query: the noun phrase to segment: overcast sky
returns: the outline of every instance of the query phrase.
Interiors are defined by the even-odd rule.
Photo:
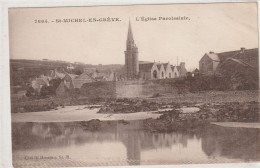
[[[257,8],[257,3],[223,3],[221,4],[186,4],[164,5],[120,6],[84,7],[56,8],[31,8],[9,9],[10,58],[15,59],[40,59],[61,60],[75,62],[83,62],[89,64],[124,64],[124,53],[126,46],[126,41],[129,18],[131,21],[135,43],[139,49],[139,60],[144,61],[152,61],[169,62],[175,65],[178,57],[179,61],[186,62],[187,69],[192,69],[198,67],[198,63],[200,59],[205,53],[210,51],[219,52],[237,50],[241,47],[250,48],[254,48],[258,47]],[[113,17],[120,18],[121,22],[101,22],[69,23],[59,23],[51,22],[57,19],[92,18],[106,18]],[[135,17],[170,17],[185,16],[191,20],[158,21],[138,22]],[[34,19],[48,19],[49,23],[34,23]]]

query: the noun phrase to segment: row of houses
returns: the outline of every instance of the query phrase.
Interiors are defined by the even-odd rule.
[[[66,96],[72,91],[75,89],[80,89],[83,85],[83,84],[95,82],[102,81],[114,81],[116,80],[115,75],[113,72],[106,72],[108,73],[100,72],[96,71],[91,73],[87,73],[85,70],[81,75],[67,74],[65,76],[62,80],[60,84],[56,90],[56,95],[59,96]]]
[[[85,83],[89,83],[99,81],[111,81],[115,80],[115,76],[113,72],[107,72],[107,73],[95,71],[90,73],[86,71],[84,71],[81,75],[71,74],[64,71],[63,70],[59,71],[55,70],[51,70],[48,74],[42,75],[41,76],[36,78],[31,81],[31,85],[35,92],[39,94],[43,86],[50,86],[50,81],[53,79],[60,79],[61,81],[57,89],[57,93],[59,94],[61,90],[65,90],[70,89],[68,90],[79,88]]]

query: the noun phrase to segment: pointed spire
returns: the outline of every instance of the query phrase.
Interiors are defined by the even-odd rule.
[[[129,19],[129,25],[128,32],[127,41],[131,41],[134,40],[133,37],[132,29],[131,28],[131,23]]]

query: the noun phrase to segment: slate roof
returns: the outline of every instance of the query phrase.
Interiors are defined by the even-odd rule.
[[[173,70],[174,72],[175,66],[171,65],[172,72]]]
[[[81,88],[81,86],[85,83],[95,82],[97,80],[95,79],[88,74],[88,73],[85,72],[83,73],[76,78],[72,78],[72,84],[74,88]]]
[[[90,80],[95,80],[92,76],[85,72],[83,73],[76,78],[79,79],[84,80],[84,79],[88,80],[92,79]]]
[[[195,72],[195,73],[200,71],[196,68],[193,72]]]
[[[144,61],[139,61],[139,64],[145,64],[152,63],[154,62]]]
[[[242,60],[243,62],[248,64],[254,67],[258,67],[258,48],[255,48],[251,49],[245,49],[243,53],[241,50],[232,51],[228,52],[218,53],[218,54],[220,61],[225,61],[227,59],[232,57],[233,58]]]
[[[74,79],[78,77],[78,75],[72,74],[65,74],[71,77],[71,79]]]
[[[167,69],[167,65],[170,63],[163,63],[162,65],[164,66],[165,70]]]
[[[160,68],[164,65],[162,64],[157,64],[158,69],[160,70]]]
[[[81,88],[82,85],[86,83],[96,82],[95,81],[97,80],[89,79],[75,79],[73,80],[72,81],[73,87],[76,88]]]
[[[139,71],[142,72],[147,72],[151,71],[152,67],[153,67],[154,63],[145,63],[143,64],[139,64]]]

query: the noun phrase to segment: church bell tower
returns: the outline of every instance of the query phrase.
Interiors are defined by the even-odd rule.
[[[132,30],[130,20],[129,23],[127,38],[126,44],[125,59],[125,65],[126,69],[127,79],[136,79],[138,78],[139,70],[138,51],[138,49],[135,43],[134,42]]]

